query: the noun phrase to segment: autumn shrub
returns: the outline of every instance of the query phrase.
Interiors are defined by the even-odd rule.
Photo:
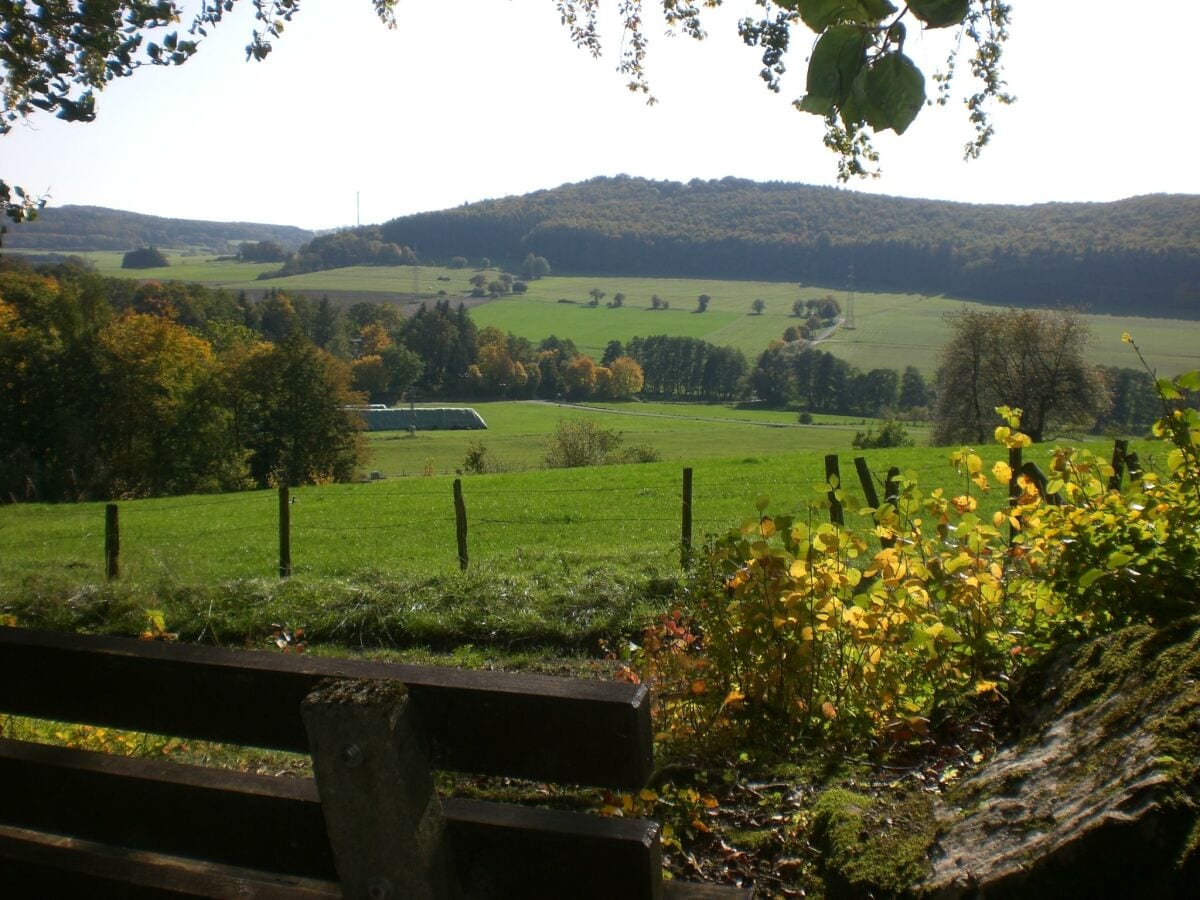
[[[1172,380],[1159,380],[1157,387],[1164,404],[1164,414],[1154,426],[1154,434],[1164,441],[1163,470],[1139,472],[1124,493],[1107,489],[1113,472],[1111,464],[1083,451],[1058,449],[1051,464],[1053,480],[1047,489],[1061,488],[1068,502],[1031,511],[1020,546],[1040,546],[1047,579],[1068,604],[1076,631],[1097,633],[1137,622],[1161,623],[1171,618],[1195,613],[1200,605],[1200,411],[1175,404],[1200,386],[1200,370]]]
[[[1125,492],[1109,485],[1113,467],[1079,450],[1056,450],[1047,485],[998,461],[988,473],[976,451],[966,447],[951,453],[957,487],[924,489],[913,472],[901,475],[895,500],[870,509],[834,483],[819,485],[797,515],[768,515],[769,498],[759,497],[756,516],[712,542],[691,575],[677,607],[652,625],[632,658],[631,677],[655,684],[660,734],[690,750],[827,741],[860,748],[920,734],[938,714],[970,694],[999,695],[1014,667],[1037,658],[1061,639],[1099,633],[1135,621],[1157,622],[1195,611],[1200,590],[1200,413],[1169,404],[1200,381],[1198,372],[1158,384],[1167,413],[1155,428],[1166,449],[1164,472],[1144,471]],[[1020,411],[1001,408],[996,440],[1014,450],[1030,444],[1019,428]],[[987,517],[979,513],[979,494],[996,489],[1007,491],[1017,481],[1008,506]],[[844,526],[826,521],[830,494],[846,507],[851,522]]]

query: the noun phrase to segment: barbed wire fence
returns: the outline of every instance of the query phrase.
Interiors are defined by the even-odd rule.
[[[122,577],[122,555],[140,544],[197,548],[210,541],[240,542],[244,553],[253,556],[261,576],[276,567],[281,579],[293,575],[293,538],[310,551],[327,549],[340,540],[349,551],[365,535],[384,534],[433,536],[445,552],[443,560],[456,560],[459,569],[496,563],[496,556],[478,552],[480,547],[512,546],[515,532],[534,545],[541,542],[569,552],[572,543],[561,536],[566,529],[582,533],[585,551],[588,536],[603,532],[644,535],[665,564],[674,555],[683,570],[695,559],[697,536],[720,534],[749,517],[730,513],[730,499],[736,498],[752,511],[756,493],[786,494],[794,511],[824,493],[829,520],[842,525],[846,510],[844,501],[852,496],[869,509],[896,500],[899,479],[914,477],[923,484],[945,484],[954,471],[936,463],[873,472],[861,455],[844,468],[837,453],[824,458],[824,473],[755,485],[753,477],[708,481],[687,466],[677,479],[650,484],[536,488],[470,485],[471,479],[455,478],[448,491],[445,479],[422,479],[411,487],[398,485],[386,496],[392,506],[381,510],[378,495],[370,495],[370,483],[345,487],[355,492],[325,495],[305,489],[304,515],[298,515],[297,494],[286,488],[184,500],[176,499],[105,504],[102,517],[90,503],[86,512],[57,518],[50,529],[40,528],[32,539],[7,528],[0,529],[0,556],[16,557],[37,547],[44,558],[101,562],[106,580]],[[1114,482],[1119,487],[1123,473],[1136,474],[1141,466],[1122,440],[1113,449]],[[1043,490],[1047,479],[1033,463],[1022,462],[1019,450],[1008,458],[1013,472],[1024,472]],[[272,538],[278,538],[277,567],[270,565]],[[552,508],[529,502],[533,497],[553,501]]]

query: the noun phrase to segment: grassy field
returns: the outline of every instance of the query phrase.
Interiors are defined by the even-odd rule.
[[[485,302],[472,308],[472,317],[480,327],[490,325],[536,341],[552,335],[573,340],[580,349],[598,358],[609,341],[656,334],[688,336],[741,349],[751,360],[798,320],[790,314],[793,301],[834,295],[850,313],[846,291],[786,282],[724,281],[699,279],[553,276],[529,283],[529,293]],[[259,273],[277,268],[276,264],[252,264],[166,251],[171,263],[169,270],[121,270],[121,252],[82,253],[103,275],[191,281],[251,292],[277,289],[327,293],[333,298],[411,303],[438,300],[440,290],[454,302],[467,296],[475,270],[437,267],[351,267],[257,282]],[[853,297],[853,327],[842,327],[820,346],[864,371],[878,367],[900,369],[912,364],[931,377],[937,365],[937,353],[950,336],[945,315],[975,304],[944,297],[859,291]],[[1087,315],[1093,336],[1090,358],[1099,365],[1138,367],[1131,349],[1120,341],[1122,332],[1131,332],[1160,375],[1171,376],[1200,367],[1200,322],[1154,318]],[[593,287],[607,294],[596,309],[584,306]],[[707,313],[695,313],[698,295],[707,294],[712,298]],[[656,294],[671,304],[667,310],[651,310],[651,296]],[[621,309],[604,306],[619,291],[627,296]],[[763,315],[752,314],[751,303],[758,297],[766,301]]]
[[[492,325],[536,341],[553,334],[573,339],[581,350],[598,357],[609,340],[663,333],[701,338],[714,344],[738,347],[752,359],[798,320],[790,314],[793,301],[833,293],[846,309],[846,293],[785,283],[696,281],[675,279],[549,278],[531,284],[528,295],[492,301],[472,310],[472,318],[481,325]],[[864,371],[874,368],[899,369],[913,364],[931,377],[937,365],[937,353],[951,335],[944,316],[974,304],[938,296],[857,292],[853,302],[853,328],[842,327],[819,346]],[[1140,365],[1131,350],[1119,340],[1122,332],[1130,332],[1163,376],[1200,368],[1200,321],[1087,315],[1093,334],[1090,357],[1096,364],[1131,367]],[[608,294],[600,307],[588,308],[582,304],[593,286]],[[650,310],[650,296],[655,292],[672,303],[669,310]],[[713,297],[706,314],[695,313],[696,298],[704,292]],[[622,309],[602,306],[619,290],[627,295]],[[751,315],[750,303],[759,296],[767,303],[763,315]],[[579,301],[571,305],[557,302],[559,297]]]
[[[673,572],[678,556],[682,464],[673,461],[567,470],[536,470],[464,477],[472,566],[485,573],[557,572],[602,565],[658,574]],[[297,575],[334,578],[411,577],[449,573],[457,567],[451,476],[435,475],[296,489],[291,513],[293,558]],[[121,504],[122,551],[125,579],[144,584],[192,585],[271,576],[277,563],[277,499],[271,490],[236,494],[130,501]],[[24,591],[48,571],[82,585],[100,581],[103,561],[104,504],[17,504],[0,507],[0,587]],[[766,493],[775,512],[791,510],[822,491],[824,451],[771,450],[750,446],[738,457],[693,459],[695,534],[716,533],[754,514],[754,498]],[[905,448],[862,452],[879,479],[893,465],[915,473],[923,484],[963,492],[966,481],[949,467],[945,448]],[[861,496],[852,468],[853,450],[839,449],[847,490]],[[1049,447],[1034,447],[1025,456],[1046,468]],[[989,464],[1003,452],[991,446],[980,451]],[[1098,440],[1092,446],[1104,454],[1111,445]],[[1004,501],[994,490],[986,504]]]
[[[486,431],[430,431],[411,436],[403,432],[375,432],[368,435],[372,451],[371,468],[390,476],[419,475],[428,470],[435,474],[450,474],[460,467],[469,443],[483,443],[502,471],[521,471],[541,467],[547,440],[559,420],[590,419],[623,435],[623,446],[647,445],[657,450],[663,461],[685,464],[737,454],[754,457],[807,450],[849,449],[855,433],[868,427],[861,420],[822,415],[813,426],[798,426],[794,412],[740,410],[715,404],[608,403],[585,406],[536,402],[484,402],[472,404],[489,426]],[[914,427],[910,432],[917,441],[924,440],[924,429]]]

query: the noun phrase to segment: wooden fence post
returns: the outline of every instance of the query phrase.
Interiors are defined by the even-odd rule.
[[[279,578],[289,578],[292,573],[292,566],[290,542],[290,508],[289,489],[286,483],[281,483],[278,488],[279,508]]]
[[[686,570],[690,564],[692,556],[692,509],[693,487],[693,469],[686,466],[683,471],[681,524],[681,568]]]
[[[326,681],[309,694],[301,705],[302,718],[308,734],[314,774],[341,887],[346,897],[386,900],[448,900],[456,894],[444,825],[444,816],[430,770],[428,745],[415,708],[403,683],[365,680],[361,681]]]
[[[1019,446],[1009,447],[1008,456],[1008,462],[1010,470],[1009,493],[1009,504],[1010,508],[1015,505],[1022,492],[1019,483],[1019,476],[1022,471],[1023,449]],[[1015,542],[1018,530],[1010,520],[1009,529],[1009,542],[1010,548]]]
[[[894,506],[898,504],[899,496],[899,485],[898,480],[900,472],[899,467],[889,467],[886,478],[884,490],[884,502]]]
[[[467,515],[463,496],[461,479],[455,479],[453,487],[458,555],[460,570],[464,571],[468,568]]]
[[[1136,451],[1126,453],[1125,459],[1127,464],[1128,472],[1131,482],[1139,480],[1142,474],[1139,457]]]
[[[120,578],[120,543],[118,506],[114,503],[108,503],[105,510],[105,568],[107,580],[114,580]]]
[[[1048,478],[1033,461],[1025,463],[1020,471],[1035,484],[1044,501],[1050,505],[1062,505],[1063,499],[1061,493],[1047,494]]]
[[[826,482],[837,487],[832,487],[828,493],[830,504],[830,522],[840,526],[844,525],[842,502],[836,496],[836,491],[841,489],[838,454],[827,454],[825,458],[825,466]]]
[[[1125,467],[1128,448],[1128,440],[1119,439],[1114,441],[1111,465],[1114,473],[1109,478],[1107,486],[1110,491],[1120,491],[1122,478]]]
[[[878,513],[880,504],[878,495],[868,466],[864,457],[854,457],[854,463],[864,494],[868,506],[875,510],[873,517],[878,525],[879,519]],[[886,538],[880,537],[880,546],[886,550],[894,545],[894,538]]]

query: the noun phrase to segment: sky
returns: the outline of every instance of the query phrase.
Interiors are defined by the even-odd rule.
[[[90,204],[171,217],[284,224],[316,229],[380,222],[402,215],[618,174],[684,181],[727,177],[835,186],[836,158],[823,147],[821,119],[794,111],[813,38],[801,29],[795,35],[781,95],[770,93],[759,79],[759,56],[737,38],[736,19],[757,10],[751,0],[728,0],[719,10],[706,10],[707,40],[667,36],[648,12],[649,77],[659,104],[648,107],[615,70],[621,33],[611,26],[602,31],[608,53],[598,61],[573,47],[551,0],[400,0],[394,32],[380,25],[368,0],[306,0],[265,63],[246,62],[244,48],[252,26],[249,3],[212,33],[195,57],[179,69],[144,69],[99,94],[97,121],[82,125],[36,116],[0,140],[0,178],[50,196],[52,205]],[[926,108],[904,136],[879,136],[883,177],[849,184],[847,190],[978,203],[1105,201],[1153,192],[1200,194],[1200,120],[1191,28],[1197,0],[1167,0],[1135,6],[1126,0],[1015,0],[1005,73],[1018,103],[993,111],[997,135],[978,161],[963,162],[961,149],[973,134],[961,105]],[[950,32],[912,32],[906,48],[930,74],[945,57]]]

